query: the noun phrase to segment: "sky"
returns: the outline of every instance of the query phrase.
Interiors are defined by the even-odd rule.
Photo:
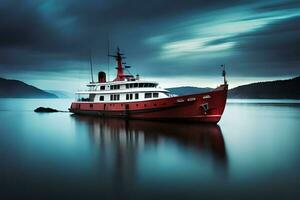
[[[115,62],[107,57],[108,50],[113,54],[118,46],[126,56],[126,63],[132,67],[130,70],[132,74],[140,74],[142,79],[160,82],[162,87],[190,86],[207,87],[214,87],[222,83],[221,70],[220,65],[225,63],[230,87],[253,82],[289,78],[300,75],[300,0],[283,1],[271,0],[255,1],[245,0],[241,1],[203,0],[153,0],[149,1],[129,0],[0,0],[0,77],[21,80],[46,90],[58,90],[75,91],[90,80],[90,67],[89,52],[92,52],[92,61],[95,79],[98,71],[104,71],[108,74],[111,81],[115,75]]]

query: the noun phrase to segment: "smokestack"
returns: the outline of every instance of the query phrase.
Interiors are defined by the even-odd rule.
[[[98,73],[98,82],[101,83],[105,83],[106,81],[106,73],[102,71]]]

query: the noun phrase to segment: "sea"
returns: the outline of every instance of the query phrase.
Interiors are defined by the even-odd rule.
[[[181,123],[135,120],[112,119],[86,116],[78,116],[67,112],[49,113],[34,113],[34,109],[40,106],[56,108],[60,110],[67,111],[72,99],[0,99],[0,199],[152,199],[257,199],[300,199],[300,101],[294,100],[229,100],[227,104],[221,121],[216,125],[193,123]]]

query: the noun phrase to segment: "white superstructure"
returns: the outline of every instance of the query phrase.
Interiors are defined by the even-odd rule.
[[[154,82],[147,81],[133,80],[135,81],[130,80],[126,81],[114,81],[102,83],[91,83],[87,84],[88,89],[86,90],[76,92],[78,102],[101,102],[105,103],[112,102],[124,102],[141,101],[155,99],[163,98],[167,98],[170,96],[169,91],[158,87],[158,83]]]

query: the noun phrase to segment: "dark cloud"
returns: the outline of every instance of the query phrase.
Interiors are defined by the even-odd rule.
[[[297,0],[287,0],[285,1],[272,2],[265,4],[267,5],[262,5],[257,7],[257,10],[261,12],[268,11],[284,10],[291,9],[299,8],[300,6],[300,2]]]
[[[230,42],[234,42],[239,43],[234,50],[246,53],[250,53],[252,52],[259,55],[265,55],[260,58],[273,59],[267,61],[283,61],[287,62],[292,61],[299,61],[300,49],[300,29],[298,25],[300,24],[300,17],[293,17],[274,23],[272,23],[264,27],[254,31],[240,34],[230,37],[219,39],[217,39],[207,43],[206,45],[216,45],[225,43]],[[257,61],[261,61],[259,60],[255,59]]]
[[[296,75],[300,73],[300,62],[299,58],[300,52],[300,30],[296,24],[300,24],[300,17],[294,17],[279,22],[273,23],[257,31],[236,36],[236,37],[227,39],[227,41],[236,41],[238,44],[235,49],[236,55],[235,60],[246,63],[245,65],[241,65],[239,69],[235,68],[238,75],[249,74],[253,76],[275,76],[279,74],[284,75],[294,74]]]
[[[300,21],[298,17],[291,17],[273,22],[259,28],[212,40],[205,43],[204,47],[208,48],[230,43],[236,44],[227,50],[202,52],[194,58],[176,56],[169,59],[161,59],[164,45],[198,36],[192,31],[193,27],[189,25],[190,21],[200,20],[199,29],[218,23],[222,24],[222,20],[228,16],[222,13],[233,8],[239,9],[240,19],[235,19],[246,23],[250,20],[262,20],[266,17],[262,14],[266,12],[279,11],[283,10],[287,12],[292,9],[300,8],[299,2],[293,1],[273,3],[271,0],[264,3],[260,1],[221,1],[213,0],[209,1],[191,0],[187,1],[177,0],[156,0],[145,2],[138,0],[125,1],[121,0],[107,1],[93,0],[89,1],[81,0],[67,0],[63,1],[57,0],[48,1],[38,0],[34,1],[28,0],[2,0],[0,4],[0,72],[37,71],[56,71],[81,70],[85,68],[88,61],[88,52],[92,48],[94,61],[98,66],[106,64],[107,40],[109,33],[112,47],[120,46],[128,56],[128,63],[134,66],[139,66],[138,70],[146,75],[157,76],[181,76],[212,75],[216,73],[215,67],[222,63],[227,63],[233,65],[232,74],[240,76],[265,76],[269,74],[278,75],[285,73],[291,75],[299,72],[299,46],[300,42],[298,25]],[[151,38],[168,35],[154,44],[146,43]],[[179,24],[183,24],[187,26],[183,29]]]
[[[106,46],[107,34],[110,33],[113,41],[112,46],[118,44],[122,46],[127,46],[131,49],[136,50],[141,48],[144,39],[150,34],[158,31],[154,21],[159,20],[165,20],[169,19],[173,16],[179,16],[190,11],[218,8],[228,5],[224,2],[214,1],[209,2],[196,0],[186,1],[176,1],[172,0],[160,1],[151,1],[147,3],[143,3],[137,0],[125,1],[85,1],[81,0],[63,1],[33,1],[3,0],[0,5],[0,41],[1,61],[2,66],[10,67],[35,68],[36,64],[40,68],[41,63],[51,68],[49,62],[52,63],[54,58],[57,62],[69,59],[76,61],[88,58],[87,53],[91,47],[96,53],[103,54],[106,50]]]

